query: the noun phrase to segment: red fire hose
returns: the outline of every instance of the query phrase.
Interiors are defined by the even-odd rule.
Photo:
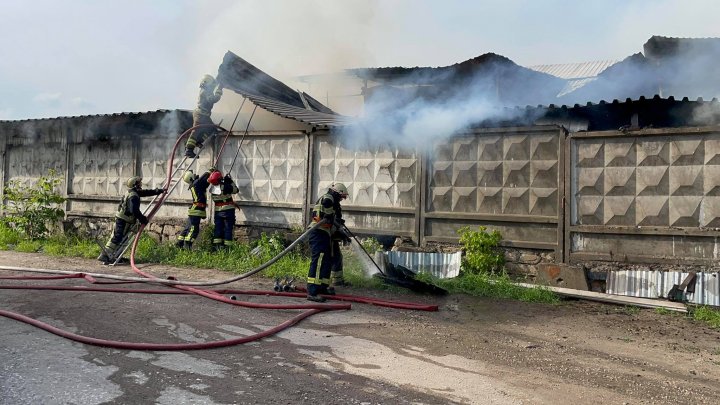
[[[8,286],[0,285],[0,289],[20,289],[88,291],[122,293],[179,294],[195,294],[225,303],[249,308],[270,309],[302,309],[307,310],[272,328],[250,336],[213,342],[168,344],[154,343],[122,342],[78,335],[14,312],[0,310],[0,315],[26,323],[63,337],[83,343],[100,346],[133,350],[193,350],[223,347],[250,342],[275,334],[314,314],[330,310],[344,310],[351,309],[350,304],[267,304],[246,302],[227,298],[222,294],[250,294],[295,297],[304,297],[305,293],[279,292],[262,292],[238,290],[210,290],[195,288],[187,285],[165,284],[174,289],[154,290],[91,287],[39,286]],[[430,311],[438,311],[438,306],[388,301],[348,295],[334,295],[327,298],[350,302],[358,302],[395,308]],[[143,271],[136,266],[135,259],[136,248],[145,225],[141,225],[133,242],[130,258],[130,263],[134,272],[148,279],[148,282],[163,282],[159,278]],[[1,277],[7,279],[20,279],[43,280],[70,278],[81,278],[91,283],[100,283],[93,276],[82,273],[55,276]],[[174,155],[181,141],[194,129],[212,125],[205,124],[195,126],[180,134],[169,157],[166,187],[169,187],[172,181]],[[148,220],[152,219],[167,197],[165,192],[160,197],[147,216]],[[243,275],[247,277],[255,272],[249,272]],[[116,283],[124,283],[128,281],[121,281]],[[222,130],[220,126],[214,126]]]

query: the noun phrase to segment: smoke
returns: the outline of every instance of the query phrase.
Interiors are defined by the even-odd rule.
[[[433,102],[419,98],[401,106],[396,105],[398,99],[389,95],[375,96],[366,106],[366,116],[355,125],[343,128],[340,132],[344,139],[344,144],[354,149],[370,146],[389,145],[403,148],[428,147],[466,129],[472,124],[484,119],[501,117],[497,108],[485,94],[478,94],[468,99],[455,98],[441,102]]]
[[[508,59],[494,54],[487,54],[450,67],[431,69],[427,68],[407,69],[394,68],[373,70],[365,73],[375,76],[384,76],[390,84],[370,88],[366,92],[365,116],[355,125],[344,128],[341,132],[347,146],[388,144],[404,148],[417,148],[426,149],[476,125],[501,125],[505,121],[528,124],[532,123],[533,117],[527,118],[526,111],[509,107],[541,101],[558,91],[564,85],[561,80],[520,67]]]
[[[174,110],[170,112],[162,115],[162,117],[159,122],[158,127],[155,132],[159,133],[161,135],[167,135],[168,137],[175,138],[186,129],[180,118],[180,114],[178,110]]]

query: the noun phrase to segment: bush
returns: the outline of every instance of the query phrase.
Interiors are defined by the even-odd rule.
[[[65,198],[56,192],[56,188],[61,184],[62,180],[53,169],[50,169],[47,176],[42,176],[32,187],[27,187],[17,180],[12,180],[4,189],[4,195],[6,200],[3,204],[6,215],[0,220],[8,227],[23,233],[32,240],[41,239],[48,235],[51,226],[56,224],[60,219],[64,218],[64,210],[58,206],[65,202]]]
[[[486,227],[480,226],[476,232],[467,227],[463,227],[457,231],[460,236],[460,242],[463,246],[465,254],[462,260],[462,271],[471,274],[487,274],[499,272],[503,268],[504,262],[504,255],[499,251],[498,245],[501,239],[501,234],[497,231],[487,232]]]

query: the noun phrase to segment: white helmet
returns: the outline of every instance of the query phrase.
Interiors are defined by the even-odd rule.
[[[217,83],[214,77],[210,75],[206,74],[207,75],[204,75],[200,83],[200,87],[214,87],[218,84]]]
[[[342,183],[336,182],[338,183],[333,183],[330,188],[332,190],[336,192],[345,198],[349,197],[349,195],[347,187]]]

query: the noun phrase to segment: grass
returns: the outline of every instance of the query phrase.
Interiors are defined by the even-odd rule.
[[[494,298],[519,300],[527,302],[555,303],[559,302],[559,298],[556,294],[549,290],[540,286],[535,288],[527,288],[516,286],[507,274],[503,273],[498,275],[482,274],[462,274],[458,277],[450,279],[438,279],[426,274],[421,274],[418,278],[424,281],[432,283],[447,290],[451,293],[461,293],[476,296]]]
[[[633,316],[636,315],[640,313],[640,308],[636,306],[623,306],[622,310],[625,314]]]
[[[714,328],[720,329],[720,310],[714,309],[708,306],[700,306],[691,311],[691,315],[694,320],[705,323],[711,327]]]
[[[137,262],[149,262],[181,267],[213,268],[239,274],[260,266],[284,249],[282,237],[278,235],[263,235],[259,241],[247,244],[237,244],[225,252],[210,253],[212,226],[206,226],[196,242],[195,250],[189,251],[176,248],[173,243],[160,243],[145,235],[139,241],[136,254]],[[560,300],[557,295],[544,288],[526,288],[515,286],[507,275],[468,274],[452,279],[438,279],[426,274],[419,274],[418,279],[434,284],[456,294],[465,294],[482,297],[518,300],[528,302],[556,303]],[[99,243],[106,242],[56,235],[44,240],[28,240],[14,230],[0,226],[0,249],[27,252],[39,252],[54,256],[64,256],[88,258],[96,258],[100,252]],[[306,253],[298,247],[259,274],[267,278],[294,277],[301,281],[305,279],[310,261]],[[386,284],[382,280],[372,277],[366,277],[359,259],[350,249],[343,249],[345,279],[353,285],[361,288],[378,289],[405,293],[406,289]],[[260,247],[260,254],[251,253],[255,247]]]
[[[690,308],[688,314],[693,320],[704,323],[713,328],[720,329],[720,310],[707,306],[699,306],[694,308]],[[656,308],[654,312],[664,315],[675,315],[679,313],[663,308]],[[720,349],[718,349],[718,354],[720,354]]]

